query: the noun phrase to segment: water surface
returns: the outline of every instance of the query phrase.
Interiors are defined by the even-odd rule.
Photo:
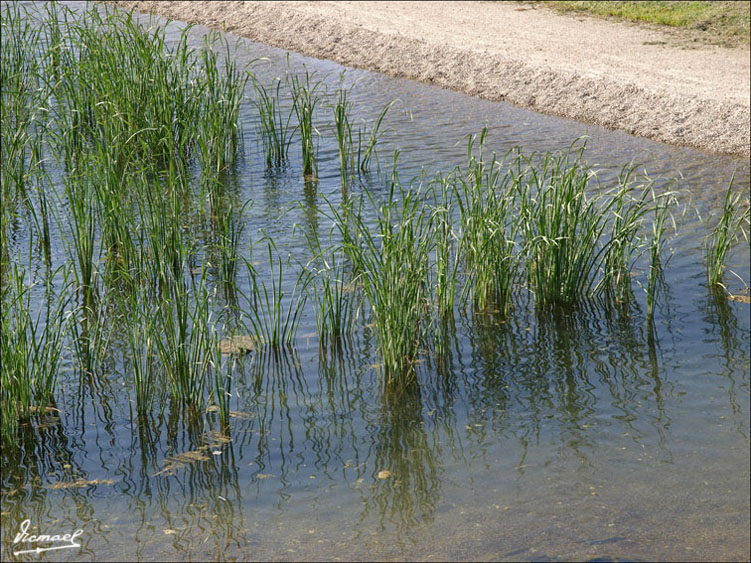
[[[647,326],[643,291],[636,286],[636,303],[620,312],[592,305],[547,318],[522,301],[507,320],[488,315],[461,315],[441,333],[446,354],[420,363],[416,390],[395,398],[381,390],[373,337],[363,319],[356,338],[339,353],[320,353],[312,310],[306,310],[293,355],[249,354],[236,386],[229,439],[191,423],[174,404],[139,424],[130,418],[131,389],[121,361],[113,361],[105,377],[91,377],[65,366],[56,408],[43,425],[23,428],[19,451],[2,453],[2,559],[13,560],[13,538],[23,519],[49,534],[83,529],[82,548],[22,556],[28,560],[343,559],[583,560],[596,558],[641,560],[749,560],[749,372],[750,326],[748,305],[718,299],[707,290],[702,259],[706,218],[719,208],[733,170],[739,187],[749,185],[749,162],[670,146],[378,74],[345,69],[357,119],[373,119],[390,100],[399,99],[388,116],[379,150],[382,171],[371,176],[373,187],[386,186],[391,152],[398,148],[402,183],[466,161],[466,136],[490,128],[486,149],[501,154],[516,146],[526,154],[567,148],[578,137],[587,136],[586,161],[601,166],[601,181],[606,185],[626,162],[636,162],[653,177],[675,178],[689,211],[680,216],[653,331]],[[298,157],[284,170],[268,173],[256,137],[256,112],[249,100],[241,110],[246,143],[231,180],[242,199],[254,200],[246,214],[248,239],[257,240],[261,228],[300,264],[310,258],[304,231],[327,234],[332,226],[324,200],[342,197],[331,109],[320,110],[319,182],[315,190],[303,183]],[[264,57],[252,67],[263,83],[288,70],[285,51],[241,40],[234,55],[241,63]],[[292,69],[308,68],[335,90],[342,66],[291,54]],[[750,280],[748,246],[740,245],[731,257],[731,269]],[[99,482],[85,487],[54,487],[80,479]],[[64,257],[64,244],[58,239],[52,246]],[[198,47],[205,29],[192,32]]]

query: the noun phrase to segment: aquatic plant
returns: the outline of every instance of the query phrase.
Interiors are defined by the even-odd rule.
[[[46,305],[33,318],[31,304],[33,285],[26,284],[26,272],[14,263],[8,275],[7,284],[0,289],[0,301],[3,313],[0,317],[0,412],[0,433],[5,440],[11,435],[15,428],[18,420],[27,419],[34,414],[41,413],[51,404],[62,358],[63,346],[69,327],[69,316],[66,310],[70,300],[64,296],[68,283],[68,272],[64,269],[58,272],[62,275],[62,297],[58,299],[52,292],[51,287],[47,287]]]
[[[213,376],[214,384],[212,392],[212,397],[219,414],[219,419],[222,430],[226,432],[229,426],[230,414],[230,401],[232,389],[232,375],[235,359],[230,360],[225,358],[218,346],[214,351]]]
[[[128,363],[133,379],[135,393],[136,413],[142,417],[151,413],[159,383],[155,363],[155,357],[157,353],[155,336],[157,332],[154,326],[155,321],[152,317],[148,299],[145,299],[134,291],[129,298],[129,321],[127,325]]]
[[[355,172],[364,173],[368,171],[373,157],[376,153],[376,146],[381,125],[388,111],[397,100],[393,100],[386,105],[375,120],[369,134],[365,125],[357,126],[357,142],[355,146],[351,116],[352,104],[348,99],[348,91],[343,87],[337,90],[336,103],[332,106],[334,117],[334,124],[339,156],[340,177],[343,193],[346,193],[348,182]]]
[[[315,304],[316,321],[320,344],[323,348],[341,343],[349,337],[353,330],[353,326],[358,314],[358,310],[354,302],[354,284],[346,285],[345,280],[345,271],[340,257],[341,247],[334,247],[323,250],[317,232],[307,237],[313,256],[308,266],[310,273],[308,288]]]
[[[398,100],[396,99],[385,105],[373,123],[372,128],[369,134],[366,127],[358,128],[358,167],[360,171],[364,173],[369,171],[373,157],[376,155],[376,147],[380,133],[381,126],[389,110]],[[363,143],[365,136],[367,136],[367,141]]]
[[[412,380],[414,373],[413,369],[426,328],[425,322],[428,303],[428,281],[431,255],[433,247],[430,231],[430,214],[423,204],[420,190],[411,186],[407,189],[402,188],[395,173],[386,203],[378,204],[372,193],[365,188],[365,195],[377,214],[374,227],[368,226],[360,213],[351,217],[354,224],[346,225],[340,213],[335,224],[343,237],[343,249],[358,273],[354,280],[360,284],[373,317],[379,352],[383,363],[383,371],[387,385]],[[352,228],[358,232],[357,238],[353,238],[347,231]],[[394,170],[397,158],[395,153]]]
[[[93,311],[98,294],[98,283],[96,279],[100,247],[97,243],[97,222],[95,181],[91,167],[77,175],[70,175],[66,178],[65,193],[71,218],[69,252],[74,260],[75,267],[74,271],[83,307]]]
[[[318,132],[313,123],[313,115],[317,104],[319,100],[318,91],[321,86],[321,82],[310,82],[313,77],[306,69],[303,82],[300,76],[288,74],[288,83],[292,91],[293,107],[297,117],[302,148],[303,170],[304,176],[316,178],[317,174],[317,151],[313,139],[313,134]]]
[[[607,244],[607,251],[604,256],[602,287],[608,297],[617,302],[624,302],[630,300],[632,293],[631,272],[635,261],[639,254],[642,241],[639,236],[643,218],[651,210],[647,198],[652,192],[651,184],[635,186],[629,181],[634,171],[631,167],[622,169],[618,182],[618,188],[613,196],[611,227]]]
[[[614,238],[604,235],[611,221],[613,207],[617,204],[618,199],[603,191],[588,196],[589,182],[597,177],[595,171],[582,162],[582,150],[545,154],[539,163],[530,163],[523,180],[518,186],[521,209],[521,232],[528,283],[538,305],[572,305],[592,296],[598,284],[600,267]],[[627,232],[620,229],[615,233]]]
[[[267,243],[269,269],[271,270],[270,288],[259,275],[251,260],[243,257],[246,268],[250,289],[248,294],[237,290],[245,299],[247,304],[243,317],[247,322],[243,321],[245,327],[253,336],[259,347],[269,347],[277,352],[292,347],[306,299],[305,287],[308,282],[308,274],[304,271],[300,272],[291,293],[287,298],[283,286],[283,266],[280,257],[274,258],[275,245],[270,239]],[[274,276],[274,262],[277,270]]]
[[[743,232],[743,223],[748,224],[751,213],[748,202],[741,202],[741,193],[733,193],[733,177],[730,181],[724,200],[721,216],[717,224],[705,241],[705,258],[708,287],[718,286],[724,288],[723,278],[726,269],[727,259],[730,251],[739,239],[739,234]]]
[[[238,124],[239,108],[249,76],[248,72],[242,72],[232,60],[228,42],[224,40],[225,55],[221,70],[214,44],[219,42],[219,35],[215,32],[205,37],[205,47],[201,50],[196,81],[197,98],[201,100],[196,131],[196,140],[199,158],[204,177],[212,177],[228,167],[234,160],[241,134]]]
[[[664,250],[666,226],[667,219],[672,217],[670,213],[670,206],[675,203],[674,194],[669,191],[657,197],[653,191],[652,198],[654,203],[651,236],[649,243],[649,257],[650,257],[647,288],[647,320],[651,323],[654,317],[654,312],[658,288],[664,285],[664,261],[662,256]]]
[[[346,193],[348,181],[354,166],[353,158],[354,159],[351,127],[350,120],[351,103],[347,101],[347,90],[341,87],[337,92],[337,101],[333,108],[335,129],[339,156],[340,180],[343,193]]]
[[[475,138],[470,135],[468,145],[468,163],[466,171],[457,176],[455,191],[455,201],[459,211],[459,251],[466,273],[463,299],[469,299],[476,309],[485,309],[491,306],[506,314],[510,305],[512,288],[517,276],[518,254],[514,252],[519,224],[518,218],[512,217],[514,202],[514,180],[511,174],[501,174],[501,167],[494,154],[488,163],[483,160],[482,151],[488,129],[483,129],[479,137],[478,154],[473,154]]]
[[[42,46],[42,28],[33,25],[27,14],[22,14],[22,7],[13,3],[3,4],[1,21],[2,39],[0,51],[0,107],[3,117],[0,121],[0,181],[4,201],[9,201],[13,198],[25,199],[28,180],[39,160],[32,157],[31,150],[41,142],[40,136],[48,109],[49,90],[42,80],[42,62],[37,54]]]
[[[460,261],[460,244],[453,225],[453,218],[455,205],[454,196],[456,188],[456,180],[453,176],[449,178],[437,177],[433,185],[439,193],[435,195],[437,202],[430,207],[432,231],[432,236],[435,243],[433,262],[431,269],[433,277],[431,285],[434,289],[434,298],[439,318],[447,318],[453,315],[454,309]]]
[[[280,91],[282,83],[281,79],[276,79],[276,86],[270,94],[258,80],[254,78],[253,85],[258,97],[256,104],[260,119],[259,132],[263,146],[267,167],[280,166],[288,161],[289,147],[295,130],[290,130],[290,123],[294,108],[290,108],[285,120],[283,113]]]
[[[212,362],[215,352],[218,347],[218,339],[214,325],[209,293],[202,278],[200,283],[192,292],[186,282],[176,279],[169,287],[169,292],[155,308],[155,320],[152,335],[163,369],[167,375],[172,396],[199,410],[203,409],[206,398],[205,394],[206,386],[211,370],[215,367]]]

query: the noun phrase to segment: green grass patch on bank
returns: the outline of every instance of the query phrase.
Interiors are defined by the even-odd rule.
[[[577,12],[597,16],[613,17],[627,21],[660,24],[699,32],[696,37],[709,43],[731,46],[748,45],[750,40],[749,23],[751,19],[751,2],[747,1],[624,1],[544,1],[545,5],[559,12]]]

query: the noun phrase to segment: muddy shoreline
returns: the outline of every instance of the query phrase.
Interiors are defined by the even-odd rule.
[[[705,46],[688,49],[674,45],[669,31],[596,19],[553,14],[550,10],[511,3],[499,3],[253,2],[118,1],[117,6],[226,31],[304,55],[430,84],[494,101],[506,101],[523,108],[598,125],[674,145],[691,147],[721,154],[748,157],[751,152],[751,120],[749,88],[749,54],[744,50]]]

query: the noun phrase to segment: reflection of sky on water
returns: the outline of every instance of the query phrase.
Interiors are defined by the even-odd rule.
[[[119,355],[106,366],[107,377],[90,377],[65,370],[57,408],[40,426],[24,427],[18,451],[2,451],[2,553],[10,559],[13,532],[25,517],[46,530],[84,529],[83,550],[50,552],[46,558],[238,559],[402,558],[521,559],[617,557],[634,558],[748,558],[749,468],[749,307],[707,295],[701,261],[704,227],[693,212],[677,218],[680,228],[653,328],[646,324],[641,289],[632,305],[618,309],[588,306],[547,316],[534,313],[522,298],[509,320],[492,315],[459,315],[453,325],[432,327],[435,349],[418,367],[418,385],[396,396],[379,388],[373,339],[364,317],[354,339],[339,349],[319,350],[311,311],[303,317],[296,352],[283,355],[251,353],[234,371],[230,441],[214,433],[218,423],[208,414],[205,426],[197,428],[177,405],[165,400],[163,411],[141,421],[131,417],[130,384]],[[404,183],[425,168],[448,170],[467,154],[463,136],[489,124],[489,149],[502,153],[518,144],[528,153],[563,148],[579,135],[589,135],[587,160],[617,166],[631,160],[644,163],[652,175],[683,173],[681,185],[703,216],[719,205],[734,167],[739,185],[748,185],[749,163],[663,145],[442,90],[359,71],[347,71],[357,116],[372,119],[394,96],[402,99],[389,115],[380,149],[383,173],[368,180],[372,186],[386,185],[391,151],[400,147],[400,176]],[[251,103],[243,107],[245,153],[225,180],[243,199],[252,198],[245,236],[257,241],[260,227],[299,265],[309,258],[304,232],[327,236],[331,226],[323,196],[335,204],[341,196],[335,144],[322,126],[318,184],[303,183],[298,164],[270,173],[264,171]],[[239,50],[238,58],[270,57],[255,68],[263,82],[284,73],[286,62],[282,51],[252,44]],[[293,67],[306,63],[335,89],[341,66],[292,55]],[[736,250],[734,266],[749,279],[748,255]],[[81,479],[99,484],[52,489]],[[328,120],[330,111],[324,104],[320,120]],[[617,169],[603,171],[605,183]]]

